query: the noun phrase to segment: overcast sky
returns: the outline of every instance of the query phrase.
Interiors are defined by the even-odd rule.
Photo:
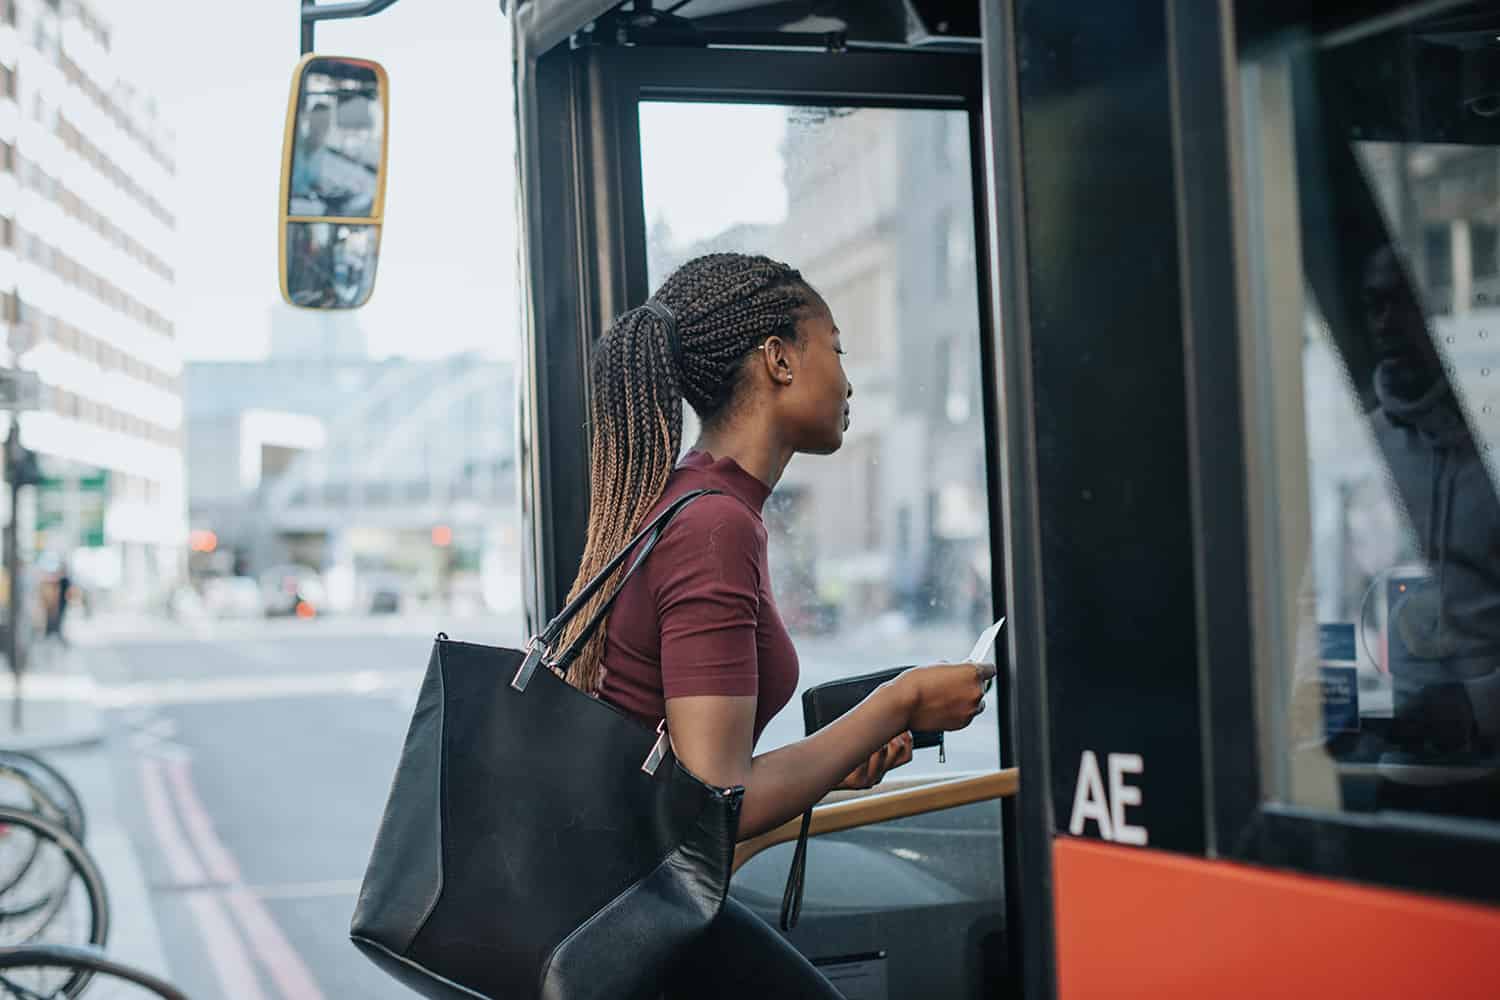
[[[512,357],[516,322],[513,129],[507,30],[496,0],[405,0],[373,18],[319,25],[317,51],[368,57],[383,62],[391,77],[389,168],[383,253],[374,297],[357,315],[374,356],[434,357],[468,349]],[[177,328],[187,358],[263,358],[274,316],[282,315],[276,272],[276,210],[283,122],[291,74],[298,57],[298,22],[294,0],[131,0],[128,18],[99,3],[101,14],[115,17],[113,37],[121,71],[155,93],[177,136]],[[785,208],[778,151],[783,119],[779,110],[684,105],[657,116],[648,132],[648,196],[683,242],[705,237],[737,221],[774,221]]]

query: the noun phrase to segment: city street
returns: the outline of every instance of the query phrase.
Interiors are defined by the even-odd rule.
[[[432,635],[414,631],[418,624],[376,622],[356,628],[298,622],[238,624],[175,638],[170,627],[83,650],[104,702],[119,811],[141,858],[168,967],[189,995],[254,1000],[406,996],[406,992],[374,969],[346,940],[349,917]]]
[[[92,696],[101,707],[118,812],[140,859],[167,968],[191,996],[252,1000],[404,997],[408,994],[369,964],[346,940],[350,915],[437,619],[392,617],[351,620],[230,622],[193,626],[146,622],[110,634],[80,622],[72,659],[95,679]],[[954,629],[951,641],[934,631],[870,639],[859,648],[837,639],[801,640],[805,680],[816,681],[907,661],[908,646],[931,645],[927,659],[959,656],[973,638]],[[996,732],[989,712],[970,731],[952,737],[945,766],[925,750],[911,767],[940,773],[994,766]],[[458,639],[514,644],[522,627],[492,620],[443,628]],[[763,747],[801,735],[800,710],[794,703],[772,724]]]

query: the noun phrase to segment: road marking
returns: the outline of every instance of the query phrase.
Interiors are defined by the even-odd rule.
[[[204,940],[221,993],[228,1000],[268,1000],[246,951],[219,898],[204,894],[187,896],[187,904],[193,915],[196,928]]]
[[[262,899],[304,900],[350,896],[357,896],[363,882],[353,879],[312,882],[249,886],[248,890]]]
[[[260,700],[294,697],[313,697],[348,694],[368,695],[409,690],[416,693],[424,672],[415,670],[381,671],[367,669],[313,674],[260,674],[198,679],[181,678],[158,681],[96,686],[87,692],[88,699],[105,708],[134,708],[143,706]]]
[[[222,897],[232,911],[262,966],[275,984],[283,1000],[323,1000],[323,996],[308,968],[261,901],[244,887],[237,862],[214,830],[212,821],[192,782],[189,762],[184,758],[165,763],[165,767],[191,839],[213,880],[230,883]]]
[[[148,818],[168,867],[175,881],[188,884],[200,884],[207,880],[205,871],[192,851],[172,811],[161,760],[147,757],[141,759],[143,796]]]
[[[277,986],[284,1000],[323,1000],[323,996],[310,971],[285,936],[261,900],[241,886],[228,891],[225,898],[250,940],[262,963]]]
[[[187,758],[179,758],[165,763],[164,767],[172,789],[176,794],[176,798],[188,836],[203,861],[207,881],[225,884],[236,884],[242,880],[237,864],[213,829],[212,821],[192,785]]]
[[[195,893],[185,897],[223,996],[229,1000],[267,1000],[247,952],[220,899],[215,895]],[[205,881],[204,869],[192,851],[173,813],[161,760],[144,757],[141,761],[143,796],[150,825],[173,878],[180,884],[199,885]]]

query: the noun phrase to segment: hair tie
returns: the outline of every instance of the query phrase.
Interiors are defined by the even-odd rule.
[[[643,307],[665,325],[668,340],[676,369],[680,374],[683,370],[683,351],[675,317],[671,310],[656,298],[652,297],[645,302]]]

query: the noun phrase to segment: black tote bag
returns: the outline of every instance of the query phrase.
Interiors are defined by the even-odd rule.
[[[571,1000],[618,1000],[654,996],[659,978],[681,951],[717,917],[728,888],[743,788],[719,789],[703,783],[676,762],[663,723],[655,729],[570,685],[548,667],[570,662],[619,593],[618,587],[576,643],[553,663],[543,659],[571,619],[637,545],[641,548],[625,577],[638,570],[676,514],[709,489],[681,496],[641,532],[523,651],[455,642],[440,634],[435,642],[353,917],[351,939],[380,967],[426,997]]]

